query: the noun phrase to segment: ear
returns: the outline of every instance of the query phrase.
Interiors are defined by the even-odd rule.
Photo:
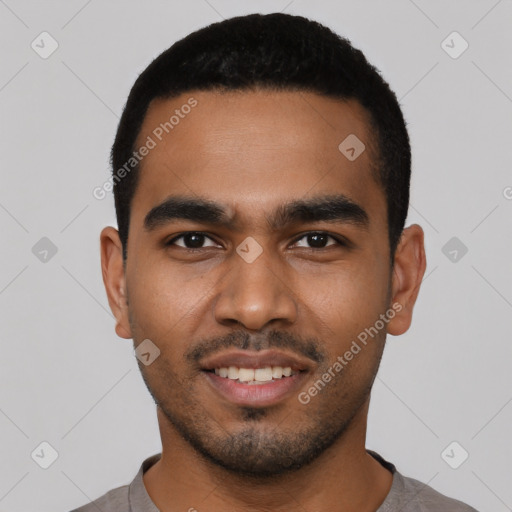
[[[412,319],[413,308],[417,298],[426,267],[426,259],[424,247],[424,234],[422,229],[418,224],[414,224],[404,229],[395,253],[394,267],[391,286],[392,290],[392,304],[396,314],[388,323],[388,334],[399,335],[404,333],[409,329]]]
[[[125,275],[123,266],[122,247],[118,231],[112,227],[107,227],[102,230],[100,237],[101,263],[103,280],[111,310],[116,319],[116,325],[115,330],[118,336],[122,338],[131,339],[132,337],[129,323],[128,308],[126,297],[126,288]]]

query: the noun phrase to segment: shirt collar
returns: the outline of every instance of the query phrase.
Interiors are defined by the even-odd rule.
[[[137,474],[129,487],[129,496],[130,512],[159,512],[156,506],[151,499],[144,485],[143,478],[143,474],[161,458],[161,453],[157,453],[144,460]],[[390,490],[384,501],[376,512],[386,512],[391,510],[396,501],[396,496],[399,495],[399,486],[403,486],[403,482],[394,464],[386,460],[376,452],[368,449],[366,451],[380,463],[384,467],[392,473],[393,477],[392,485]]]

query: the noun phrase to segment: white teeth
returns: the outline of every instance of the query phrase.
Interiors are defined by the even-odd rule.
[[[231,366],[228,369],[228,373],[227,377],[234,380],[238,379],[239,375],[239,370],[237,367]]]
[[[290,376],[299,373],[292,371],[291,367],[273,366],[269,366],[255,369],[247,368],[240,368],[233,366],[227,367],[215,368],[214,373],[221,377],[247,383],[268,382]]]
[[[254,371],[254,380],[261,382],[271,381],[272,379],[272,368],[270,367],[266,367],[264,368],[259,368]]]
[[[283,374],[283,368],[280,366],[275,366],[273,367],[272,368],[272,377],[276,379],[278,379],[282,378]]]
[[[255,380],[254,377],[255,373],[254,369],[240,368],[238,377],[241,382],[249,382]]]

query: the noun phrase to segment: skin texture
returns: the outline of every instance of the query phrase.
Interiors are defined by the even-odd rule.
[[[139,135],[137,147],[192,96],[198,103],[143,159],[137,189],[132,203],[126,269],[122,260],[122,249],[117,230],[107,226],[101,233],[102,272],[110,306],[116,318],[116,334],[137,344],[149,337],[162,352],[151,365],[138,364],[156,405],[162,441],[162,459],[143,475],[146,490],[162,512],[189,510],[283,511],[293,509],[368,512],[376,510],[389,492],[393,476],[365,451],[366,426],[371,389],[384,348],[386,332],[397,336],[407,330],[426,265],[422,229],[415,224],[405,229],[396,252],[393,270],[390,263],[385,194],[371,173],[372,139],[366,112],[356,101],[342,102],[311,93],[258,91],[225,93],[192,91],[174,99],[152,101]],[[253,351],[275,346],[304,357],[304,349],[315,347],[317,358],[308,358],[308,370],[298,391],[307,391],[350,347],[353,340],[396,303],[402,308],[306,406],[297,399],[297,391],[268,407],[242,407],[222,398],[208,382],[196,361],[186,356],[210,346],[242,348]],[[362,207],[369,217],[367,227],[344,221],[295,223],[272,231],[264,217],[285,202],[327,195],[343,194]],[[236,230],[182,219],[162,225],[150,232],[144,229],[144,216],[168,197],[177,194],[213,200],[223,205],[237,222]],[[368,148],[354,161],[349,161],[337,148],[349,134],[355,134]],[[249,264],[235,250],[248,237],[254,237],[264,252]],[[168,247],[165,243],[189,230],[208,234],[195,252],[187,251],[183,237]],[[317,247],[305,234],[320,231],[348,241],[347,246],[325,237]]]

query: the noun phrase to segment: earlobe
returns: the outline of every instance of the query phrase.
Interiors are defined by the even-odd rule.
[[[388,324],[388,334],[399,335],[404,333],[409,329],[412,319],[413,310],[425,271],[426,265],[426,259],[424,247],[424,234],[422,228],[415,224],[404,229],[395,254],[394,266],[391,287],[392,293],[391,304],[397,312],[395,316]]]
[[[125,294],[126,286],[122,254],[122,246],[118,232],[115,228],[109,226],[103,229],[100,236],[101,263],[103,280],[109,303],[111,310],[115,317],[116,321],[115,331],[120,338],[130,339],[132,338],[129,320],[126,293]]]

